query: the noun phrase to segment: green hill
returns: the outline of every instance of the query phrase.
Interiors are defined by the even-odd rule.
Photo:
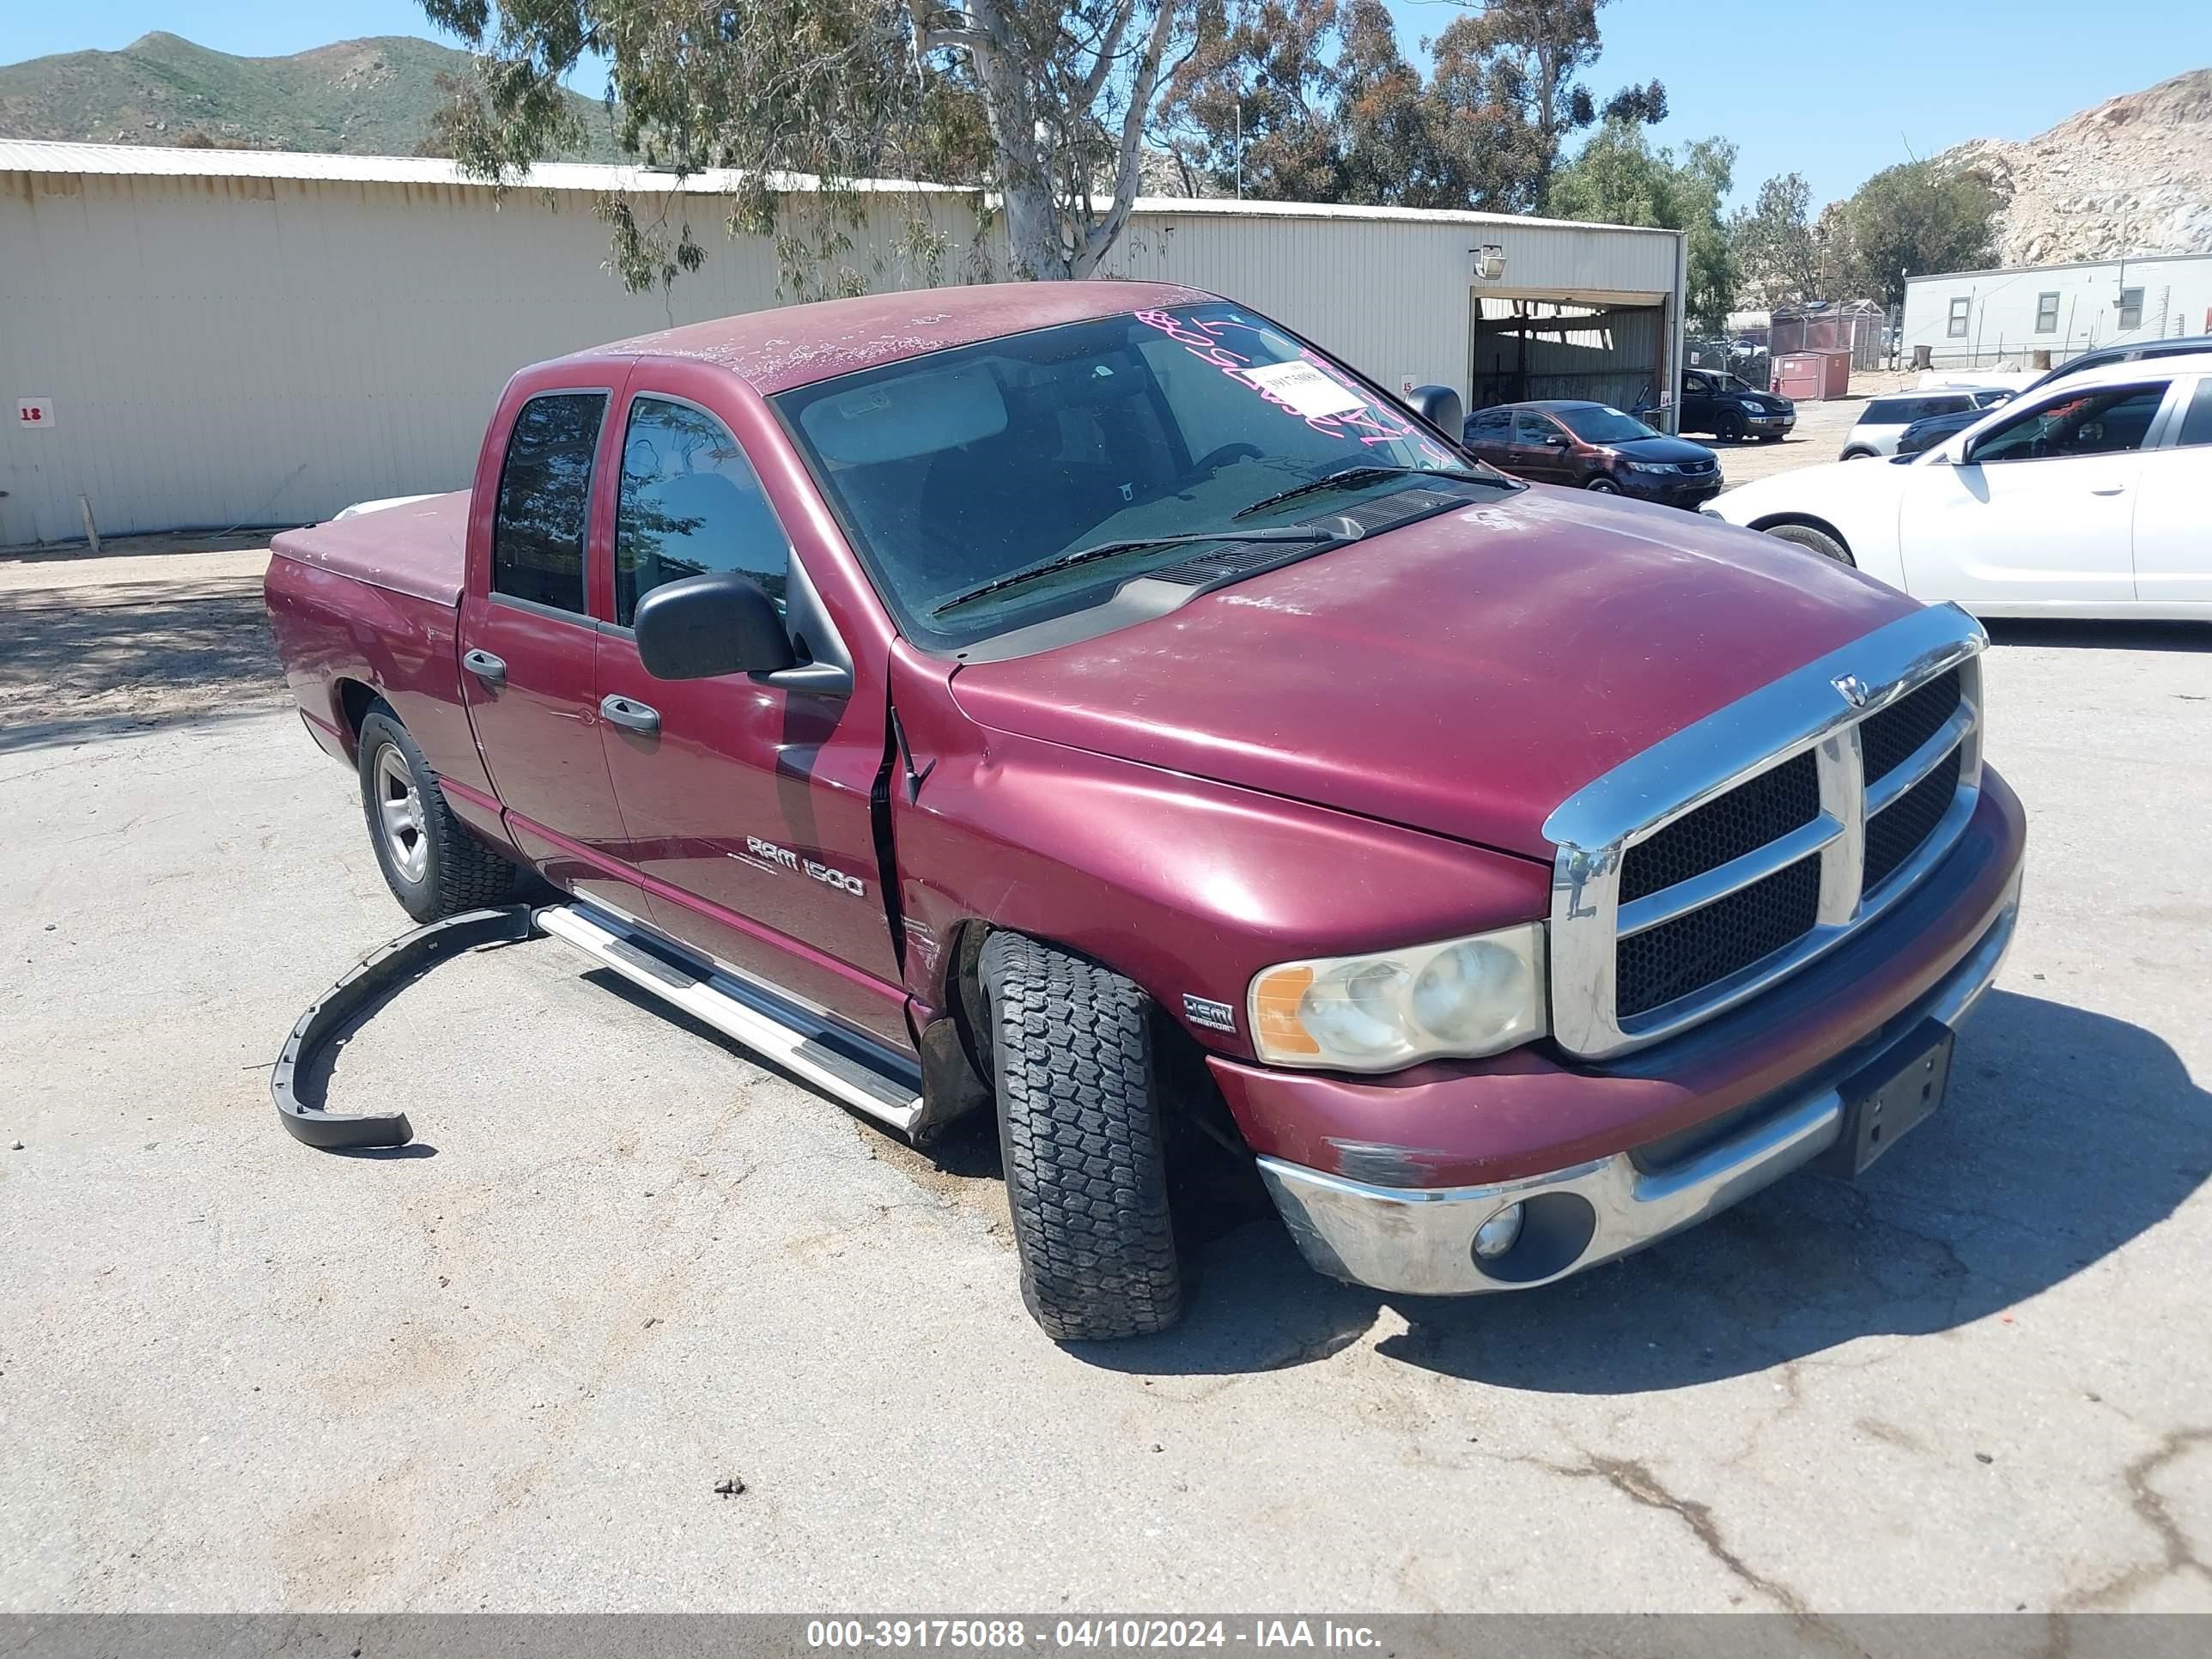
[[[466,70],[467,54],[421,38],[387,36],[340,42],[284,58],[234,57],[158,31],[118,52],[85,51],[0,66],[0,137],[166,145],[207,139],[222,145],[333,153],[410,155],[428,137],[432,114],[444,100],[435,77]],[[580,160],[614,160],[610,119],[603,106],[572,94],[594,142]]]

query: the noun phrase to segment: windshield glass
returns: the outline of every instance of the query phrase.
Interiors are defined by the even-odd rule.
[[[1208,545],[1150,539],[1210,534],[1246,536],[1316,520],[1325,525],[1367,501],[1360,527],[1372,531],[1393,521],[1382,497],[1418,487],[1433,493],[1407,499],[1406,518],[1440,510],[1433,492],[1486,497],[1521,486],[1451,449],[1347,370],[1239,307],[1219,303],[1124,314],[959,347],[784,392],[773,401],[903,631],[926,647],[945,649],[1102,604],[1130,579],[1208,552]],[[1125,543],[1128,549],[1039,570],[1070,556]],[[1311,490],[1300,489],[1352,467],[1364,471]],[[1463,472],[1464,480],[1422,475],[1420,468]]]
[[[1599,444],[1621,442],[1663,435],[1644,422],[1609,406],[1593,406],[1585,408],[1555,410],[1553,415],[1584,441]]]

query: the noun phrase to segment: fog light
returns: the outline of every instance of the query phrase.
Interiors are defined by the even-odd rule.
[[[1497,1212],[1479,1228],[1474,1235],[1474,1253],[1477,1257],[1485,1260],[1495,1260],[1510,1251],[1520,1238],[1524,1219],[1523,1205],[1516,1202]]]

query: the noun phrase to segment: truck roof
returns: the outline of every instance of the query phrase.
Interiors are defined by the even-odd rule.
[[[1179,284],[1115,281],[1003,283],[884,293],[770,309],[681,326],[592,348],[558,361],[576,362],[607,357],[665,356],[702,360],[728,368],[764,396],[941,349],[1040,328],[1097,319],[1151,307],[1178,306],[1215,300],[1218,296]]]

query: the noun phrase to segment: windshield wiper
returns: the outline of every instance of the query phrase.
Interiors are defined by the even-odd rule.
[[[1224,529],[1200,532],[1117,539],[1066,552],[1008,574],[956,595],[933,607],[929,615],[939,616],[983,597],[1039,577],[1098,559],[1154,547],[1205,542],[1275,543],[1313,544],[1347,539],[1342,529],[1324,530],[1297,526],[1245,530]]]
[[[1358,485],[1397,476],[1431,476],[1487,485],[1511,483],[1501,476],[1494,478],[1468,470],[1382,465],[1359,465],[1347,467],[1260,500],[1231,515],[1240,520],[1274,506],[1323,489]]]

